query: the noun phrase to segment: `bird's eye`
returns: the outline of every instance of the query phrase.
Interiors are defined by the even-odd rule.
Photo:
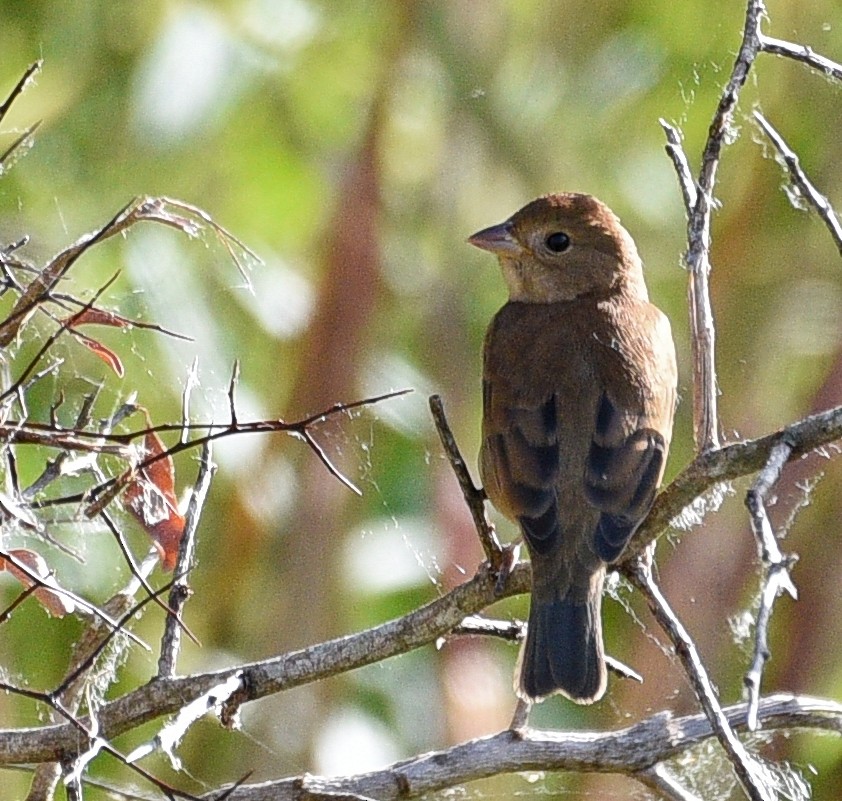
[[[554,253],[561,253],[567,250],[571,246],[570,238],[565,232],[555,232],[546,237],[545,244],[547,249]]]

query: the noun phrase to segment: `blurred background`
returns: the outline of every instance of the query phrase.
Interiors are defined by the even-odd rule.
[[[495,261],[464,243],[470,232],[500,221],[538,194],[554,190],[588,191],[610,204],[633,234],[645,261],[650,293],[672,320],[681,363],[680,404],[668,478],[693,457],[683,207],[658,118],[680,125],[694,169],[716,103],[738,47],[745,9],[741,0],[686,0],[375,2],[360,0],[257,0],[70,3],[0,0],[0,96],[5,96],[28,64],[42,57],[44,68],[4,122],[0,151],[34,120],[44,120],[30,152],[0,181],[0,244],[32,236],[24,255],[37,264],[110,218],[135,195],[166,195],[198,205],[261,256],[243,279],[218,241],[146,225],[99,247],[74,266],[64,290],[86,298],[118,269],[121,275],[100,304],[193,337],[188,343],[145,331],[101,333],[126,364],[122,380],[76,342],[65,341],[61,387],[80,393],[103,381],[96,412],[105,417],[133,392],[157,423],[177,420],[190,364],[199,359],[193,419],[227,419],[227,385],[235,359],[242,365],[238,399],[240,419],[297,418],[340,402],[411,386],[414,394],[329,421],[317,429],[322,445],[363,493],[358,498],[332,478],[302,443],[284,435],[228,438],[215,449],[220,469],[203,516],[186,620],[204,645],[185,644],[178,669],[184,673],[255,660],[383,622],[439,595],[475,571],[482,554],[426,409],[429,393],[441,393],[455,434],[472,469],[478,448],[480,352],[484,327],[505,298]],[[839,206],[842,201],[842,88],[796,63],[761,56],[743,93],[719,175],[712,278],[724,439],[762,435],[808,413],[842,402],[842,264],[822,224],[786,192],[783,172],[749,116],[758,107],[796,149],[813,181]],[[511,676],[517,649],[494,641],[455,640],[245,707],[242,732],[227,733],[211,718],[193,727],[180,748],[182,772],[153,756],[144,767],[196,794],[251,772],[252,782],[298,773],[352,773],[506,727],[513,711]],[[841,697],[842,468],[833,448],[788,467],[771,513],[794,553],[800,599],[776,605],[765,689]],[[662,539],[658,559],[664,590],[695,638],[726,703],[740,700],[758,588],[756,551],[742,501],[748,481],[740,481],[701,526]],[[613,680],[606,701],[585,710],[556,699],[536,709],[532,722],[543,727],[616,729],[662,709],[696,712],[694,699],[645,608],[628,588],[617,583],[605,605],[607,650],[645,675],[643,686]],[[52,619],[31,599],[0,630],[3,679],[46,691],[59,681],[81,623]],[[3,541],[47,552],[62,582],[100,603],[126,583],[126,568],[110,534],[65,512],[50,534],[82,553],[83,563],[15,531]],[[842,9],[836,0],[769,1],[766,31],[842,61]],[[838,798],[842,751],[837,737],[760,735],[754,742],[769,759],[786,760],[811,779],[816,799]],[[639,784],[620,777],[508,776],[468,787],[468,795],[647,798]],[[738,798],[715,747],[704,747],[671,768],[705,798]],[[1,697],[0,727],[38,725],[46,711],[16,697]],[[158,655],[135,650],[122,670],[119,692],[148,680]],[[103,756],[90,769],[102,781],[137,784],[137,778]],[[152,644],[161,636],[161,613],[147,611],[135,630]],[[4,798],[25,796],[28,776],[3,769]],[[176,460],[179,492],[194,481],[196,453]],[[53,382],[28,411],[45,420],[60,385]],[[24,477],[39,475],[46,455],[33,450],[18,467]],[[526,597],[493,608],[503,619],[526,616]],[[0,579],[0,609],[12,602],[20,589],[9,576]],[[125,752],[157,731],[157,723],[117,743]],[[125,520],[138,556],[149,543]],[[8,359],[38,343],[17,342]]]

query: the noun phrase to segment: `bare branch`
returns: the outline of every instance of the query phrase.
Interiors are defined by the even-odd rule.
[[[7,347],[17,334],[23,324],[38,307],[47,300],[52,289],[86,250],[96,243],[122,230],[130,224],[127,220],[132,220],[132,204],[129,204],[99,230],[85,235],[52,259],[37,275],[18,299],[13,308],[0,325],[0,347]]]
[[[651,611],[673,645],[697,698],[701,705],[717,739],[723,748],[744,791],[751,801],[776,801],[776,795],[768,779],[763,763],[750,754],[737,737],[721,707],[715,691],[691,637],[662,594],[652,574],[651,563],[641,557],[632,576],[633,583],[644,596]]]
[[[777,483],[791,452],[791,446],[782,440],[774,446],[763,469],[746,495],[746,505],[751,515],[752,528],[756,539],[764,570],[760,602],[755,625],[755,645],[752,663],[744,679],[748,692],[748,728],[754,731],[757,727],[757,714],[763,668],[770,655],[767,634],[774,601],[783,592],[787,592],[793,599],[797,599],[797,592],[788,573],[795,561],[794,556],[784,556],[781,552],[766,511],[765,504],[769,493]]]
[[[791,446],[790,460],[842,438],[842,405],[807,417],[766,436],[725,445],[700,454],[659,494],[651,511],[639,529],[620,561],[619,565],[626,566],[678,517],[683,510],[718,484],[759,471],[763,468],[772,450],[779,442],[784,441]]]
[[[132,606],[134,599],[130,593],[120,593],[112,599],[111,604],[121,615],[116,626],[107,630],[100,625],[90,628],[90,638],[95,641],[62,682],[49,696],[56,701],[60,702],[67,689],[85,674],[108,645],[118,634],[123,634],[129,639],[138,640],[126,627],[133,617],[142,610],[144,606],[169,590],[175,578],[154,593],[146,596]]]
[[[41,125],[40,120],[31,125],[19,135],[7,149],[0,156],[0,176],[7,172],[17,160],[19,155],[30,149],[33,135]]]
[[[39,59],[30,65],[19,80],[6,99],[0,106],[0,123],[4,119],[9,110],[17,98],[26,88],[41,69],[43,65],[43,60]]]
[[[0,426],[0,440],[59,447],[101,453],[109,453],[131,460],[133,452],[113,443],[129,443],[151,434],[178,432],[182,438],[170,447],[148,457],[128,470],[84,491],[56,498],[48,498],[30,504],[34,509],[65,504],[87,503],[84,513],[90,517],[96,516],[102,509],[122,492],[135,474],[162,459],[171,458],[187,450],[202,447],[205,443],[233,435],[281,432],[293,435],[305,441],[334,475],[359,493],[331,462],[319,445],[309,434],[309,427],[334,415],[371,405],[409,393],[412,389],[403,389],[347,403],[338,403],[323,411],[294,422],[286,422],[281,419],[231,423],[198,423],[194,424],[174,423],[150,426],[124,434],[119,434],[76,430],[68,433],[49,424],[19,421]],[[211,432],[187,441],[184,431],[210,430]]]
[[[19,393],[26,380],[44,356],[52,347],[62,334],[68,331],[72,331],[73,322],[76,316],[80,315],[86,310],[92,307],[95,302],[117,278],[116,273],[97,291],[92,299],[73,317],[60,322],[58,327],[45,341],[30,362],[24,369],[19,377],[7,388],[0,395],[0,404]],[[6,321],[0,325],[1,332]]]
[[[232,428],[236,428],[238,423],[235,398],[236,388],[239,382],[240,370],[240,365],[239,360],[235,360],[232,370],[232,374],[229,382],[228,395],[230,424]]]
[[[122,533],[106,511],[100,511],[100,517],[114,537],[133,577],[146,592],[149,597],[169,616],[174,615],[174,611],[160,597],[160,592],[153,589],[148,582],[142,566],[138,565],[126,542]],[[185,624],[177,618],[180,628],[185,631],[193,642],[198,643],[197,639]],[[157,550],[153,548],[152,553],[156,561],[159,559]],[[177,566],[175,575],[181,575]]]
[[[210,489],[210,485],[217,468],[212,459],[212,445],[209,441],[203,447],[198,475],[193,490],[185,517],[184,533],[179,544],[179,550],[175,573],[180,576],[173,584],[169,599],[169,612],[165,624],[158,665],[158,678],[164,678],[175,676],[177,656],[180,644],[181,618],[184,606],[191,592],[186,578],[192,567],[199,519]]]
[[[475,486],[447,421],[442,400],[438,394],[429,397],[429,404],[439,436],[446,455],[459,483],[465,502],[470,512],[485,555],[494,569],[500,569],[505,561],[504,549],[498,539],[494,528],[488,520],[485,509],[486,496],[484,490]]]
[[[12,310],[0,324],[0,348],[9,346],[22,325],[39,306],[49,300],[53,289],[73,265],[89,248],[126,230],[142,221],[154,222],[171,227],[191,237],[197,236],[204,227],[210,227],[225,246],[241,273],[244,269],[237,256],[236,248],[258,261],[258,257],[231,234],[212,220],[204,211],[185,203],[165,197],[141,197],[133,200],[122,209],[107,223],[98,230],[82,236],[73,244],[55,256],[38,274],[19,297]],[[187,217],[173,213],[173,209],[189,213]]]
[[[221,244],[225,247],[247,286],[252,289],[251,281],[241,259],[241,254],[246,256],[258,264],[262,264],[263,260],[249,247],[229,231],[214,220],[209,214],[199,207],[179,200],[167,197],[153,199],[159,204],[168,206],[185,212],[191,216],[197,218],[214,232]],[[180,230],[184,230],[183,225],[176,225]]]
[[[792,59],[801,62],[831,78],[842,81],[842,65],[825,57],[815,53],[809,46],[797,44],[767,36],[761,33],[759,39],[762,52],[768,53]]]
[[[331,475],[332,475],[356,495],[362,496],[362,491],[334,465],[329,457],[321,446],[316,440],[309,429],[305,428],[303,431],[299,432],[300,436],[326,468]]]
[[[380,770],[352,776],[322,777],[308,774],[280,780],[240,786],[228,797],[233,801],[296,801],[305,793],[362,795],[384,801],[403,801],[493,775],[529,771],[566,771],[616,773],[638,778],[653,766],[683,753],[713,736],[709,721],[701,714],[676,718],[667,713],[659,713],[628,728],[610,732],[564,732],[529,730],[519,733],[507,731],[401,761]],[[760,717],[767,730],[786,729],[798,726],[836,731],[842,730],[842,705],[818,699],[777,694],[761,701]],[[745,718],[745,703],[723,709],[726,720],[736,726],[743,725]],[[219,797],[210,793],[203,797],[208,801]],[[693,796],[673,796],[687,801]]]
[[[0,624],[4,623],[10,618],[13,611],[38,589],[38,584],[32,584],[32,585],[23,590],[7,608],[0,612]]]
[[[740,93],[760,48],[760,22],[765,11],[762,0],[748,0],[741,46],[711,123],[694,192],[691,188],[686,161],[680,148],[680,138],[673,128],[662,123],[668,138],[668,151],[677,169],[685,203],[688,208],[688,248],[684,261],[690,273],[689,293],[694,379],[694,433],[697,452],[702,452],[719,445],[715,356],[715,329],[709,291],[711,220],[714,203],[713,191],[722,148],[725,143]],[[688,204],[695,194],[695,202]]]
[[[5,550],[0,550],[0,558],[12,565],[21,573],[36,587],[43,587],[58,595],[65,597],[71,602],[77,611],[101,620],[113,631],[121,630],[121,621],[116,620],[105,610],[99,608],[68,589],[48,583],[28,566],[13,554]],[[150,650],[148,646],[139,638],[130,632],[125,631],[126,636],[145,649]]]
[[[172,713],[240,670],[248,695],[239,701],[256,699],[383,660],[435,642],[464,620],[500,599],[527,591],[530,579],[528,564],[517,564],[509,575],[501,597],[497,586],[498,578],[486,567],[482,567],[473,578],[407,615],[359,633],[344,636],[259,662],[241,665],[214,672],[167,679],[158,679],[103,706],[98,714],[101,736],[107,739],[163,715]],[[24,731],[0,730],[0,764],[38,762],[53,758],[57,748],[71,753],[75,747],[76,728],[64,725]]]
[[[669,801],[704,801],[696,795],[689,792],[668,772],[663,763],[658,763],[640,772],[635,777],[644,785],[656,791]]]
[[[683,148],[679,130],[662,118],[659,121],[665,133],[667,141],[665,149],[673,163],[681,188],[686,212],[689,217],[697,203],[697,189],[686,153]]]
[[[792,181],[800,193],[817,212],[827,227],[841,255],[842,255],[842,223],[827,198],[816,189],[801,167],[798,155],[789,147],[784,139],[759,111],[755,110],[753,116],[767,136],[771,141],[783,160]]]

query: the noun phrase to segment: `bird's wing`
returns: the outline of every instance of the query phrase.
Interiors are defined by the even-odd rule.
[[[594,536],[595,551],[600,558],[609,563],[618,558],[636,529],[650,509],[663,472],[668,444],[660,431],[643,425],[626,435],[617,435],[628,421],[628,415],[612,401],[608,394],[604,392],[599,404],[593,438],[587,460],[584,478],[586,498],[602,513]]]
[[[486,427],[481,460],[483,479],[487,492],[497,508],[512,519],[520,523],[528,545],[539,553],[548,552],[556,543],[559,527],[558,501],[559,453],[557,400],[554,394],[533,403],[505,403],[503,399],[495,396],[495,387],[487,379],[484,383],[484,398]]]
[[[602,356],[611,355],[602,362],[603,391],[598,401],[592,439],[585,467],[584,481],[586,498],[601,514],[594,538],[594,548],[599,557],[609,563],[617,559],[651,507],[663,474],[671,435],[676,383],[675,355],[668,320],[653,306],[646,304],[636,308],[637,326],[624,328],[625,341],[615,341],[611,349],[602,349]],[[617,372],[625,373],[627,381],[616,381]]]

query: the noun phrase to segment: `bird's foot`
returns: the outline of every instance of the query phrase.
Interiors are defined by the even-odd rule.
[[[518,698],[513,716],[508,728],[514,736],[521,738],[527,727],[529,714],[532,707],[532,703],[521,698]]]
[[[497,597],[502,595],[513,567],[518,562],[520,547],[520,543],[503,546],[500,550],[500,557],[497,565],[492,565],[492,569],[496,572],[496,579],[494,592]]]

